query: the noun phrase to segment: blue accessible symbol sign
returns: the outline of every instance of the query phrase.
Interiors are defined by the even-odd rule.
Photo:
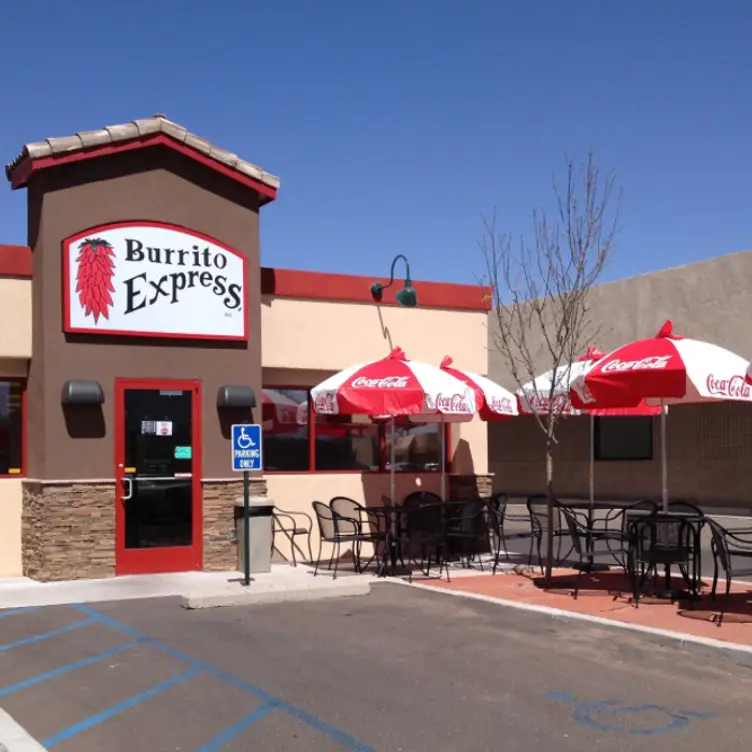
[[[232,471],[237,472],[261,471],[263,467],[262,460],[262,437],[261,426],[257,424],[235,424],[231,426],[232,449]]]

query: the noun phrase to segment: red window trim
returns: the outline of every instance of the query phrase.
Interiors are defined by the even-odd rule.
[[[384,474],[390,472],[386,469],[387,455],[387,437],[386,433],[387,425],[383,423],[378,425],[380,454],[379,470],[317,470],[315,465],[316,429],[315,415],[310,398],[310,387],[295,385],[265,384],[262,389],[305,391],[309,394],[307,424],[308,428],[309,458],[308,468],[300,470],[264,470],[265,474],[278,475],[322,474],[326,475],[339,474],[367,474],[371,475]],[[451,448],[452,432],[450,423],[445,423],[445,468],[447,473],[451,473]],[[395,473],[408,474],[429,474],[438,473],[438,471],[424,470],[396,470]]]
[[[5,377],[0,375],[0,382],[19,383],[22,385],[21,396],[21,464],[20,473],[0,473],[0,480],[5,479],[22,479],[27,477],[27,379],[23,377]]]

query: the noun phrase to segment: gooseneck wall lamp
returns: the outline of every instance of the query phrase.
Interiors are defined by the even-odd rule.
[[[381,302],[383,297],[383,291],[393,285],[395,280],[395,266],[400,259],[404,262],[406,269],[406,273],[404,287],[397,292],[395,296],[397,302],[401,305],[407,307],[415,307],[418,305],[417,294],[412,285],[409,262],[405,255],[399,254],[393,260],[391,265],[389,282],[385,285],[377,282],[373,283],[370,287],[371,296],[375,302]]]

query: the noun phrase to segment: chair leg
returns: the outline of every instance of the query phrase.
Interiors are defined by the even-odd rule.
[[[717,585],[719,573],[718,567],[717,560],[714,560],[714,571],[712,584],[711,591],[711,600],[715,600],[716,596]]]
[[[334,567],[333,580],[337,578],[338,569],[341,556],[341,543],[338,539],[333,547],[333,551],[332,555],[334,560]]]
[[[583,570],[582,563],[581,563],[577,571],[574,588],[573,594],[573,598],[576,600],[578,598],[580,578],[582,574]]]
[[[297,567],[296,550],[296,546],[294,536],[289,536],[290,543],[291,547],[291,551],[293,567]]]
[[[544,568],[542,554],[542,537],[537,538],[537,551],[539,562],[539,566],[541,570],[541,573],[544,573]]]
[[[724,596],[720,613],[719,612],[719,617],[716,623],[717,627],[721,626],[728,605],[728,601],[730,597],[730,592],[731,584],[732,580],[730,571],[726,571],[726,583]]]
[[[317,576],[319,567],[321,562],[321,558],[323,546],[323,542],[320,538],[319,543],[318,557],[317,557],[314,569],[314,576]]]
[[[309,555],[309,562],[313,560],[312,545],[312,536],[310,530],[307,535],[307,544]]]

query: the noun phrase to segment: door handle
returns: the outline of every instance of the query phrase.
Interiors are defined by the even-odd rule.
[[[127,477],[123,477],[122,481],[124,485],[127,483],[127,490],[125,495],[121,497],[121,500],[124,501],[130,500],[133,496],[133,483],[132,479]]]

